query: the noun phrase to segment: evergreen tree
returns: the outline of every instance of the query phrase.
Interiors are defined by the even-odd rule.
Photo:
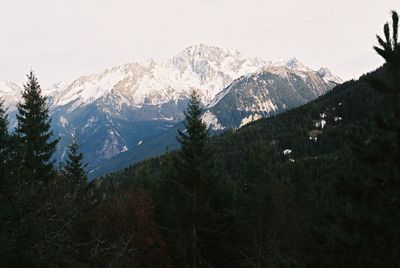
[[[50,120],[48,108],[46,106],[46,99],[42,94],[40,86],[36,77],[32,71],[27,75],[28,81],[24,86],[24,90],[22,93],[22,102],[18,103],[18,112],[17,116],[18,124],[16,132],[20,140],[22,153],[21,157],[23,169],[22,176],[29,181],[34,180],[49,180],[53,172],[53,163],[51,162],[51,158],[55,150],[58,140],[51,141],[52,135],[53,134],[50,127]]]
[[[8,120],[6,112],[3,106],[4,102],[0,99],[0,186],[0,235],[1,246],[0,251],[0,266],[5,267],[9,260],[9,248],[12,247],[13,242],[12,233],[13,227],[10,221],[13,214],[13,186],[11,179],[10,164],[10,138],[7,130]]]
[[[208,162],[205,147],[208,134],[207,129],[201,118],[201,106],[199,97],[194,91],[189,102],[187,111],[185,111],[185,120],[184,124],[187,133],[180,130],[178,132],[178,140],[181,145],[180,157],[181,163],[181,175],[183,178],[183,184],[191,202],[190,212],[191,220],[190,237],[191,251],[192,267],[198,266],[201,256],[199,241],[199,225],[201,209],[200,210],[201,203],[199,204],[202,189],[200,188],[203,181],[205,187],[211,187],[207,183],[207,176],[204,176],[206,171],[204,164]]]
[[[8,132],[8,117],[5,110],[3,106],[4,105],[4,101],[0,99],[0,183],[3,187],[5,182],[7,178],[8,167],[7,167],[9,160],[8,158],[9,154],[9,142],[10,138]]]
[[[399,71],[398,69],[400,62],[400,44],[398,38],[399,15],[396,11],[392,11],[392,36],[390,36],[390,27],[389,23],[384,23],[384,29],[385,41],[377,34],[377,39],[380,46],[374,46],[374,50],[382,57],[383,57],[386,62],[393,71]]]
[[[86,191],[87,181],[87,174],[85,170],[87,164],[83,164],[83,154],[79,150],[79,146],[77,142],[76,137],[74,137],[72,142],[69,146],[68,158],[65,164],[62,165],[61,171],[62,175],[59,181],[57,182],[58,186],[58,192],[62,192],[64,196],[64,204],[70,203],[69,204],[66,209],[68,211],[64,214],[68,215],[72,220],[82,214],[89,206],[90,202],[89,198],[90,194]]]
[[[369,229],[374,235],[366,234],[373,239],[368,241],[370,246],[374,245],[382,250],[372,252],[376,257],[377,261],[386,266],[400,266],[400,246],[396,243],[390,241],[396,241],[400,239],[400,232],[397,227],[400,223],[400,44],[398,40],[398,35],[399,17],[397,11],[392,11],[392,38],[390,35],[390,27],[388,22],[384,26],[385,42],[381,37],[377,36],[378,42],[382,48],[374,47],[375,51],[384,58],[385,62],[384,69],[384,76],[373,79],[369,81],[372,86],[382,97],[382,101],[385,107],[377,116],[378,135],[373,138],[371,143],[364,146],[364,149],[359,150],[359,158],[361,159],[366,181],[364,191],[370,195],[370,198],[366,199],[367,203],[365,209],[369,209],[374,208],[374,216],[370,215]],[[383,242],[385,246],[380,246]]]
[[[277,219],[272,217],[273,204],[272,197],[272,181],[269,177],[269,169],[272,169],[278,163],[268,163],[272,160],[269,156],[271,149],[260,143],[254,149],[249,152],[248,166],[245,173],[246,177],[243,187],[243,192],[244,198],[243,202],[244,206],[242,217],[246,219],[241,230],[244,234],[245,239],[249,242],[247,257],[244,262],[251,263],[253,267],[270,267],[272,263],[273,253],[272,245],[274,241],[271,241],[273,236],[272,231],[272,221]]]
[[[390,35],[390,27],[388,22],[384,26],[385,42],[381,37],[377,35],[377,39],[380,47],[374,46],[375,51],[385,60],[384,73],[385,74],[384,79],[378,78],[370,79],[369,82],[375,90],[382,94],[389,109],[389,116],[385,114],[378,115],[378,126],[384,130],[393,133],[396,137],[397,148],[392,148],[395,150],[391,150],[390,159],[397,168],[398,173],[400,173],[400,43],[398,39],[399,16],[396,11],[392,11],[392,38]]]
[[[366,80],[378,94],[375,99],[375,105],[381,107],[375,115],[374,127],[367,137],[355,136],[357,129],[353,133],[352,155],[348,161],[352,171],[338,175],[340,179],[336,187],[338,210],[334,213],[331,237],[329,238],[331,242],[330,254],[325,254],[325,266],[332,266],[334,260],[341,261],[337,265],[341,266],[346,265],[354,267],[376,266],[383,267],[396,267],[400,265],[400,247],[395,241],[400,240],[400,233],[398,229],[400,222],[400,97],[400,45],[398,41],[398,14],[393,11],[392,16],[393,35],[391,37],[389,22],[384,25],[385,42],[381,37],[377,36],[380,47],[374,46],[375,51],[386,60],[379,76],[370,76]]]
[[[66,247],[60,246],[65,230],[65,223],[60,206],[56,199],[60,196],[53,185],[56,177],[51,159],[58,140],[51,141],[52,132],[50,128],[50,120],[45,98],[41,92],[40,85],[32,71],[27,75],[28,80],[22,93],[22,101],[17,106],[18,111],[17,118],[18,123],[13,141],[13,157],[16,167],[15,179],[16,191],[15,201],[16,213],[16,223],[13,235],[16,241],[13,251],[12,257],[14,265],[37,267],[46,264],[50,266],[55,264]]]
[[[80,146],[79,146],[75,137],[74,136],[72,143],[68,147],[69,149],[68,158],[66,162],[62,168],[62,173],[71,184],[76,185],[81,185],[86,183],[87,179],[87,174],[85,170],[87,164],[83,164],[83,154],[79,150]]]
[[[165,191],[160,210],[165,210],[164,214],[170,214],[165,216],[163,224],[167,232],[168,241],[174,249],[172,254],[179,264],[188,267],[204,267],[216,265],[223,261],[220,254],[218,259],[213,259],[215,250],[224,252],[221,234],[226,227],[226,222],[228,207],[228,199],[222,192],[223,182],[216,173],[212,154],[207,145],[208,131],[201,119],[201,106],[200,99],[197,93],[193,92],[186,111],[184,124],[185,130],[179,130],[177,138],[181,145],[181,150],[176,154],[166,157],[168,163],[164,169],[166,179],[161,190]]]

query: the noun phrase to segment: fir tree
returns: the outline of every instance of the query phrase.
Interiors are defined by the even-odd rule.
[[[385,59],[384,74],[384,78],[376,78],[369,81],[375,90],[382,95],[386,110],[385,113],[377,114],[377,125],[385,136],[377,138],[375,146],[369,146],[372,150],[369,155],[368,159],[380,164],[387,171],[394,166],[396,170],[385,179],[379,179],[378,183],[384,185],[386,189],[381,189],[384,192],[383,197],[390,206],[399,208],[400,206],[400,112],[400,45],[398,38],[399,17],[396,11],[392,11],[392,30],[393,34],[390,38],[390,28],[388,22],[384,26],[385,42],[378,35],[377,38],[379,43],[382,48],[374,47],[378,54]]]
[[[394,72],[397,68],[397,72],[400,62],[400,44],[398,38],[399,15],[396,11],[392,11],[392,36],[390,36],[390,27],[389,23],[384,23],[384,30],[385,40],[378,35],[377,34],[377,39],[380,46],[374,46],[374,50],[382,57],[383,57],[386,62]]]
[[[216,265],[218,261],[222,262],[221,257],[217,260],[213,259],[215,255],[211,253],[217,250],[224,251],[222,247],[221,234],[226,227],[226,221],[228,208],[226,195],[222,194],[223,181],[217,176],[213,156],[207,145],[208,137],[208,129],[201,119],[202,111],[199,95],[193,91],[186,111],[184,123],[185,130],[179,130],[177,138],[181,145],[181,149],[178,153],[167,157],[164,171],[167,178],[162,188],[166,197],[162,199],[161,210],[165,207],[168,214],[164,219],[167,230],[174,230],[166,234],[174,244],[170,247],[175,249],[172,254],[183,266],[200,267]]]
[[[390,116],[384,115],[378,115],[378,126],[382,129],[391,132],[396,135],[397,143],[397,147],[392,152],[390,157],[393,164],[397,166],[398,173],[400,173],[400,43],[398,39],[399,16],[396,11],[392,11],[392,38],[390,35],[390,27],[388,22],[384,26],[385,42],[381,37],[377,35],[377,39],[380,47],[374,46],[375,51],[385,60],[384,73],[385,74],[384,79],[378,78],[370,79],[369,82],[375,90],[382,94],[386,103],[389,108]]]
[[[190,197],[191,201],[190,213],[191,217],[191,236],[190,234],[192,267],[197,267],[201,256],[199,244],[199,222],[201,215],[199,215],[200,209],[199,198],[201,194],[201,183],[207,183],[205,173],[206,169],[203,165],[207,162],[207,155],[205,149],[206,141],[208,134],[207,129],[201,118],[201,106],[199,97],[194,91],[189,102],[187,111],[184,112],[185,116],[184,125],[186,129],[186,132],[179,130],[178,133],[178,140],[181,145],[180,157],[181,163],[181,175],[183,178],[183,183]]]
[[[398,14],[393,11],[392,16],[393,35],[391,37],[389,22],[384,25],[385,42],[381,37],[376,36],[380,47],[375,46],[374,50],[387,61],[378,76],[370,76],[366,80],[376,92],[375,105],[381,107],[375,115],[375,119],[371,123],[375,125],[366,139],[353,134],[352,157],[348,160],[351,167],[351,172],[341,174],[337,187],[337,198],[336,202],[339,206],[334,218],[331,230],[336,230],[331,235],[330,239],[332,244],[330,250],[335,254],[322,256],[327,259],[325,266],[332,265],[333,260],[341,260],[335,264],[341,266],[346,265],[354,267],[376,266],[385,267],[397,267],[400,263],[400,247],[395,241],[400,240],[400,233],[397,228],[400,223],[400,123],[400,46],[398,40]]]
[[[51,158],[55,150],[58,140],[51,140],[53,134],[50,125],[50,120],[48,108],[46,106],[46,99],[42,94],[40,86],[36,77],[32,71],[27,75],[28,81],[24,86],[24,90],[22,93],[22,102],[18,103],[18,112],[17,116],[18,124],[16,132],[20,140],[22,152],[21,158],[23,169],[23,177],[29,180],[49,180],[53,172],[53,163],[51,162]]]
[[[80,146],[79,146],[75,137],[74,136],[72,143],[68,146],[69,150],[68,157],[65,164],[62,168],[62,172],[66,179],[70,181],[71,184],[78,185],[85,184],[87,180],[87,174],[85,170],[85,169],[87,165],[83,163],[83,155],[79,150]]]
[[[15,202],[16,206],[16,217],[15,236],[16,241],[12,256],[14,262],[19,265],[35,267],[57,262],[57,255],[64,250],[57,245],[62,245],[58,240],[63,238],[65,222],[62,213],[61,206],[56,199],[59,195],[55,189],[54,184],[56,177],[51,159],[58,140],[51,141],[52,133],[50,126],[50,120],[45,98],[41,92],[40,85],[32,71],[27,75],[28,80],[22,93],[22,102],[18,103],[17,108],[18,109],[16,134],[13,138],[13,158],[16,166],[15,183],[17,185]]]
[[[1,185],[4,185],[4,183],[7,178],[7,172],[8,168],[7,166],[9,161],[8,157],[9,153],[9,142],[10,138],[9,136],[7,126],[8,128],[8,117],[5,110],[3,106],[4,105],[4,101],[0,99],[0,181]]]
[[[0,186],[0,235],[1,246],[0,251],[0,266],[5,267],[9,260],[9,248],[11,248],[14,241],[12,236],[13,224],[11,224],[11,219],[14,214],[13,201],[12,203],[13,185],[11,180],[10,163],[10,138],[7,130],[8,122],[7,114],[3,106],[4,102],[0,98]]]

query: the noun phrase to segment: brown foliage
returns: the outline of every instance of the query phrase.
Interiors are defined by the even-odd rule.
[[[142,189],[138,189],[117,195],[96,211],[95,216],[95,222],[96,226],[93,228],[92,235],[93,242],[90,253],[93,266],[98,267],[171,267],[169,259],[166,253],[164,241],[158,229],[153,221],[154,206],[149,194]]]

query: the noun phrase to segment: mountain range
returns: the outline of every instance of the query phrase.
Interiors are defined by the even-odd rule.
[[[168,147],[173,150],[177,145],[174,137],[177,128],[182,127],[180,123],[184,117],[183,113],[191,91],[197,90],[204,106],[203,120],[215,134],[225,129],[236,129],[260,118],[273,116],[282,112],[302,105],[324,94],[343,81],[324,66],[318,70],[313,70],[294,58],[287,61],[268,61],[256,58],[249,58],[236,51],[201,44],[187,48],[164,63],[159,63],[152,60],[142,63],[131,63],[111,68],[99,73],[80,77],[71,82],[61,82],[43,89],[43,94],[47,96],[54,134],[61,139],[55,157],[59,161],[65,157],[67,145],[71,142],[72,136],[76,136],[80,144],[93,177],[124,167],[135,161],[162,153]],[[15,105],[20,99],[21,86],[11,82],[0,82],[0,95],[8,108],[11,128],[15,127]]]

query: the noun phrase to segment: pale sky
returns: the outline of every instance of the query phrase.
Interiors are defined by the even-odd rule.
[[[382,33],[383,24],[390,19],[390,10],[400,10],[400,0],[141,0],[0,0],[0,79],[23,83],[27,72],[32,68],[37,74],[42,84],[47,85],[60,81],[69,81],[81,75],[95,73],[114,66],[130,62],[142,62],[152,58],[158,61],[164,61],[173,56],[188,46],[203,43],[237,50],[248,56],[266,59],[287,59],[294,56],[307,65],[315,69],[325,65],[344,79],[355,78],[378,67],[382,62],[371,48],[376,43],[375,34]]]

